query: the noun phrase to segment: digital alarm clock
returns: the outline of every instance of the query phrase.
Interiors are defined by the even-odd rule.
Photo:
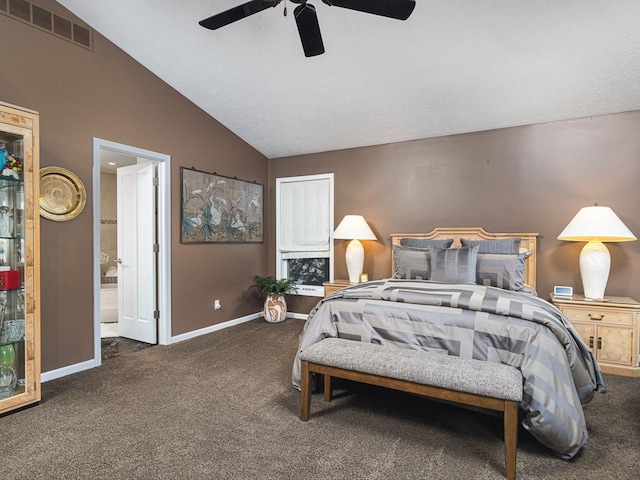
[[[554,295],[557,296],[564,296],[571,297],[573,294],[573,288],[569,286],[554,286]]]

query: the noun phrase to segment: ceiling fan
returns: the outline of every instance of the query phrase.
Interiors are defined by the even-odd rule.
[[[325,52],[315,7],[306,0],[289,0],[293,3],[299,4],[294,10],[294,14],[303,49],[306,57],[316,56]],[[322,2],[330,6],[334,6],[401,20],[406,20],[411,14],[415,6],[415,0],[322,0]],[[215,30],[271,7],[276,7],[283,0],[253,0],[217,14],[200,21],[200,25],[211,30]],[[286,5],[284,12],[286,16]]]

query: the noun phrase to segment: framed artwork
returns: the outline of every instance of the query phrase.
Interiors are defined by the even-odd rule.
[[[264,186],[258,183],[241,180],[212,173],[181,167],[181,243],[263,243],[264,193]]]

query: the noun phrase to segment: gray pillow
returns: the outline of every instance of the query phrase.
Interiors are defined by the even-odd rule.
[[[479,247],[478,254],[518,254],[520,249],[521,239],[520,237],[515,237],[513,238],[496,239],[486,240],[472,240],[461,238],[461,245],[470,247],[477,246]]]
[[[394,245],[393,249],[395,269],[393,276],[400,279],[411,279],[428,280],[429,278],[431,269],[430,264],[430,255],[428,250],[424,249],[418,249]]]
[[[415,248],[420,248],[424,249],[429,248],[450,248],[454,241],[454,238],[449,239],[431,239],[409,238],[400,238],[400,245],[403,246]]]
[[[446,249],[434,248],[429,249],[431,257],[431,273],[430,280],[445,283],[472,284],[476,284],[476,267],[478,251],[478,247],[463,247],[459,248],[450,248]]]
[[[528,257],[532,255],[532,251],[516,255],[494,254],[478,254],[477,258],[476,275],[476,283],[480,285],[492,286],[508,290],[519,291],[523,290],[525,286],[524,280],[525,276],[525,262]]]

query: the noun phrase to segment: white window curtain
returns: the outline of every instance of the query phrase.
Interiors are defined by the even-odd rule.
[[[278,248],[282,259],[330,257],[331,219],[331,181],[327,178],[321,179],[288,182],[280,184],[280,231]]]

